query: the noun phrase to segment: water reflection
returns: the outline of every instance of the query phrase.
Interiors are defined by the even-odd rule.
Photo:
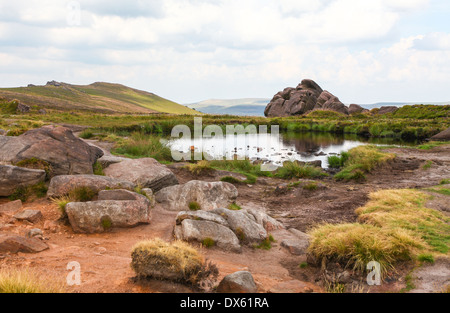
[[[226,158],[231,160],[236,157],[242,159],[247,158],[253,161],[260,160],[264,163],[272,163],[280,167],[284,161],[292,161],[296,160],[305,162],[322,161],[322,167],[327,168],[328,166],[327,157],[333,155],[337,155],[358,146],[368,144],[386,144],[405,145],[406,143],[391,139],[378,140],[365,138],[351,135],[347,136],[328,133],[283,133],[278,136],[270,134],[239,135],[208,138],[204,138],[200,141],[195,141],[188,139],[175,139],[169,142],[171,149],[189,156],[192,149],[197,152],[201,151],[211,158],[218,159]]]

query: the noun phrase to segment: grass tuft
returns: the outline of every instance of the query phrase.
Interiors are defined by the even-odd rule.
[[[20,294],[29,293],[63,293],[63,287],[62,283],[58,283],[49,279],[48,277],[41,275],[35,273],[28,269],[14,270],[0,269],[0,293],[22,293]]]

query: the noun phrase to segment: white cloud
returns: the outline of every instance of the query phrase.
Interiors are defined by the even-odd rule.
[[[297,85],[302,78],[312,78],[347,102],[360,102],[367,97],[376,100],[394,100],[401,97],[402,92],[413,95],[419,92],[417,85],[428,86],[431,91],[450,82],[450,34],[437,32],[397,38],[393,35],[393,30],[404,15],[425,9],[430,0],[219,0],[109,1],[103,0],[81,1],[81,26],[73,27],[66,23],[67,1],[0,1],[0,85],[14,86],[29,83],[43,83],[52,79],[76,83],[90,83],[94,81],[107,81],[118,82],[155,92],[181,102],[191,102],[205,98],[258,97],[269,97],[284,87]],[[389,83],[403,85],[390,89]],[[367,43],[378,42],[375,48]]]

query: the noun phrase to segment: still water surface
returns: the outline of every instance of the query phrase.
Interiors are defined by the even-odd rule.
[[[292,161],[297,160],[307,162],[318,160],[322,160],[322,167],[327,168],[328,164],[327,157],[333,155],[338,155],[355,147],[368,144],[387,145],[398,145],[400,146],[413,144],[391,139],[368,139],[363,137],[353,136],[347,136],[324,133],[286,133],[277,135],[268,134],[238,135],[208,138],[203,138],[201,144],[192,140],[183,138],[169,141],[169,145],[171,149],[179,152],[188,154],[193,147],[197,153],[203,148],[202,152],[215,159],[221,159],[225,157],[232,160],[234,156],[241,158],[248,158],[253,161],[258,160],[262,160],[266,163],[270,163],[281,166],[284,161]]]

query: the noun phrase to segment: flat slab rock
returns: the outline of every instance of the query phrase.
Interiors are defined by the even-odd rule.
[[[74,202],[66,204],[66,212],[73,230],[78,233],[102,233],[108,231],[112,228],[129,228],[137,226],[141,224],[149,224],[151,217],[150,206],[150,202],[145,196],[125,190],[113,190],[109,191],[104,191],[100,192],[98,201],[84,202]]]
[[[25,210],[23,211],[18,213],[14,215],[14,217],[15,219],[23,221],[24,220],[32,223],[36,223],[37,222],[43,218],[41,211],[37,210]]]
[[[168,187],[161,190],[155,194],[157,202],[162,204],[164,208],[170,211],[183,211],[188,209],[191,202],[197,202],[200,206],[201,210],[208,211],[222,207],[227,207],[237,199],[238,192],[235,186],[229,183],[223,182],[191,181],[185,184]]]
[[[47,194],[48,197],[56,197],[65,195],[74,189],[80,187],[88,187],[96,192],[110,188],[113,189],[121,188],[126,189],[131,189],[131,190],[135,188],[135,184],[128,181],[121,180],[109,177],[96,175],[61,175],[52,178],[49,187]]]
[[[41,241],[37,239],[31,238],[26,238],[18,236],[12,235],[0,235],[0,252],[19,253],[17,252],[30,253],[36,253],[41,252],[47,249],[49,249],[48,245]]]
[[[170,169],[166,166],[151,158],[135,159],[130,159],[124,160],[119,163],[112,164],[104,170],[105,175],[114,178],[131,182],[143,188],[149,188],[156,192],[166,187],[170,186],[177,185],[178,181],[176,177]]]

